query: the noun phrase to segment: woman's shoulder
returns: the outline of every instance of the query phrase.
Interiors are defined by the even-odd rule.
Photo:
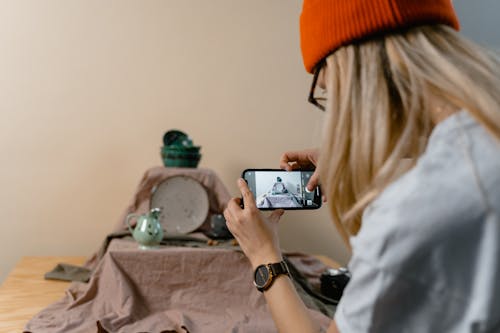
[[[363,225],[358,235],[351,240],[354,250],[359,249],[365,254],[369,248],[368,260],[377,260],[381,266],[394,264],[394,250],[398,251],[401,262],[411,257],[422,255],[422,249],[435,247],[439,244],[454,247],[457,240],[478,232],[478,227],[488,214],[495,214],[497,219],[500,211],[500,143],[487,132],[465,112],[460,112],[439,124],[432,133],[426,152],[419,159],[413,168],[384,190],[381,194],[365,211],[363,217]]]
[[[364,212],[362,226],[358,234],[351,239],[353,254],[349,266],[352,272],[353,280],[350,290],[359,289],[360,299],[364,293],[376,294],[377,302],[391,305],[395,298],[412,313],[421,305],[456,321],[461,317],[473,322],[496,323],[500,317],[488,311],[500,307],[500,299],[491,296],[500,294],[500,263],[497,256],[500,251],[500,144],[467,115],[462,114],[452,118],[433,133],[426,151],[411,170],[385,189],[381,195]],[[406,295],[408,301],[400,300],[401,295]]]

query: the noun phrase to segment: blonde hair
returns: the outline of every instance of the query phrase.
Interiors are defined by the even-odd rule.
[[[411,168],[424,150],[433,127],[432,114],[438,100],[446,108],[466,110],[495,137],[500,140],[500,62],[497,57],[462,37],[449,27],[438,25],[418,27],[398,34],[390,35],[342,47],[326,58],[325,72],[327,99],[327,112],[319,163],[320,177],[328,198],[332,216],[337,227],[346,242],[349,235],[355,235],[360,229],[362,212],[382,191],[385,187]]]

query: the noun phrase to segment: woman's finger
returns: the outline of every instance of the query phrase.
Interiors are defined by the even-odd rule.
[[[228,208],[226,208],[223,214],[226,220],[226,225],[229,230],[233,235],[234,237],[238,237],[240,229],[239,228],[238,220],[235,215],[231,210],[229,206],[230,206],[231,201],[229,204],[228,202]],[[238,209],[240,209],[239,207],[238,205]]]
[[[316,170],[311,177],[307,185],[307,190],[312,191],[319,185],[319,174],[318,170]]]
[[[273,222],[271,223],[275,223],[279,222],[279,221],[281,217],[284,213],[284,211],[283,209],[279,209],[274,211],[269,215],[269,221]]]
[[[248,206],[248,208],[252,209],[256,208],[256,205],[255,200],[252,193],[248,187],[247,183],[241,178],[239,178],[237,183],[243,198],[243,202],[246,209]]]
[[[319,184],[319,175],[318,170],[316,170],[311,177],[306,187],[308,191],[313,191]],[[325,194],[323,194],[322,197],[322,202],[325,203],[327,202],[327,198]]]
[[[288,171],[293,171],[293,166],[289,163],[291,163],[295,162],[295,166],[299,160],[299,156],[298,152],[293,151],[291,152],[286,152],[281,156],[280,163],[280,168],[285,170]]]
[[[226,208],[223,213],[224,217],[226,221],[226,222],[233,221],[234,218],[233,217],[229,208]]]
[[[308,150],[294,151],[290,151],[286,152],[281,156],[280,163],[280,168],[285,170],[290,171],[302,168],[311,168],[316,166],[317,162],[318,153],[317,149],[306,149]]]
[[[242,211],[241,204],[241,199],[239,198],[233,198],[228,202],[227,206],[227,210],[230,212],[232,218],[234,219],[238,213]]]

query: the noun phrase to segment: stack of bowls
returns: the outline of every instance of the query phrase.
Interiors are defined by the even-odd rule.
[[[171,130],[166,132],[163,138],[164,145],[161,149],[161,154],[163,162],[166,167],[175,167],[196,168],[201,158],[200,150],[202,146],[194,146],[192,140],[184,132],[177,130]]]

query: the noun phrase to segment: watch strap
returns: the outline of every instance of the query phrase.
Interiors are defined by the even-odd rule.
[[[277,277],[277,276],[282,274],[289,275],[289,270],[287,265],[285,261],[281,261],[281,262],[270,264],[267,265],[272,273],[272,277]]]

